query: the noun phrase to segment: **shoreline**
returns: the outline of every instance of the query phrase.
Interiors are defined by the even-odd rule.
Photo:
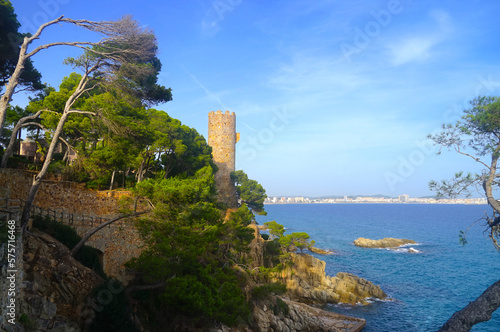
[[[275,202],[277,203],[269,202],[265,202],[264,205],[305,205],[328,204],[384,204],[389,204],[412,205],[488,205],[488,202],[482,203],[454,202],[442,202],[438,201],[434,202],[377,202],[355,201],[350,202],[295,202],[291,203],[283,202]]]

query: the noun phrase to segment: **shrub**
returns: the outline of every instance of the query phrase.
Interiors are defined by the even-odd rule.
[[[280,295],[285,293],[286,291],[286,285],[277,282],[275,283],[271,283],[265,284],[261,286],[257,286],[252,289],[252,297],[255,299],[264,299],[271,295],[271,294]]]
[[[33,222],[33,226],[38,229],[52,236],[64,245],[70,249],[74,247],[82,239],[71,226],[65,225],[50,218],[50,216],[35,215]],[[100,276],[106,279],[107,277],[103,269],[99,256],[99,251],[96,249],[86,245],[85,245],[76,253],[75,258],[85,266],[91,269]]]
[[[288,304],[279,298],[276,298],[276,304],[270,308],[272,309],[274,314],[276,315],[285,314],[283,315],[288,315],[290,309],[289,308]]]
[[[97,332],[119,331],[126,332],[134,332],[138,331],[135,327],[131,319],[128,300],[124,291],[118,292],[109,292],[109,289],[125,288],[118,280],[113,279],[107,281],[94,290],[93,295],[94,298],[99,298],[100,292],[106,292],[109,297],[109,304],[106,299],[106,304],[102,304],[102,310],[95,310],[95,316],[90,327],[90,331]],[[113,283],[112,287],[109,286],[110,283]],[[117,287],[118,285],[122,287]]]

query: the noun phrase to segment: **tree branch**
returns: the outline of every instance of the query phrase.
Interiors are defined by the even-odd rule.
[[[85,114],[94,115],[94,116],[98,114],[95,112],[87,111],[83,111],[75,109],[72,109],[67,112],[68,113],[72,113]]]
[[[150,210],[146,210],[148,211],[137,212],[130,214],[120,216],[116,218],[110,220],[96,227],[90,231],[85,234],[85,235],[80,241],[71,251],[71,254],[74,258],[78,251],[85,243],[89,238],[103,228],[119,220],[130,217],[134,217],[150,212]]]
[[[475,161],[481,164],[487,168],[489,168],[489,166],[484,162],[480,159],[470,154],[464,152],[460,149],[460,145],[456,144],[455,146],[455,150],[460,154],[471,158]]]
[[[19,120],[15,126],[12,132],[10,140],[8,145],[4,152],[1,163],[0,167],[2,168],[6,168],[7,166],[8,158],[12,155],[14,146],[18,132],[22,127],[26,126],[25,122],[29,120],[37,119],[44,110],[40,110],[34,114],[27,116],[24,117]]]
[[[500,280],[498,280],[484,291],[477,299],[469,303],[466,307],[459,311],[454,313],[452,317],[440,328],[438,332],[463,332],[470,331],[473,325],[482,322],[490,320],[493,312],[500,307]]]

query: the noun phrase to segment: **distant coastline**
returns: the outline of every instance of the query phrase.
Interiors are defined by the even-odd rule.
[[[450,204],[483,205],[487,204],[486,198],[465,198],[447,199],[425,198],[412,198],[407,195],[402,195],[396,198],[373,196],[361,197],[363,196],[355,197],[349,197],[345,196],[342,198],[323,198],[293,197],[283,197],[275,196],[266,198],[264,204],[347,204],[424,204]]]

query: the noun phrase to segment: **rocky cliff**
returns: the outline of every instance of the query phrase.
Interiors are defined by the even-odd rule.
[[[90,293],[104,281],[94,272],[71,257],[69,249],[47,234],[38,232],[26,236],[24,243],[24,280],[22,285],[21,300],[21,306],[19,312],[23,314],[24,327],[19,325],[6,325],[12,331],[22,331],[26,330],[64,332],[69,331],[81,331],[80,327],[84,325],[84,320],[88,318],[88,314],[85,310],[87,300]]]
[[[281,282],[285,283],[287,287],[287,295],[293,300],[313,304],[339,303],[356,304],[368,304],[367,300],[371,298],[382,299],[386,299],[387,295],[377,286],[367,280],[348,273],[340,272],[334,277],[326,276],[325,271],[326,263],[310,255],[304,254],[292,254],[293,266],[291,269],[284,270],[279,278]]]

